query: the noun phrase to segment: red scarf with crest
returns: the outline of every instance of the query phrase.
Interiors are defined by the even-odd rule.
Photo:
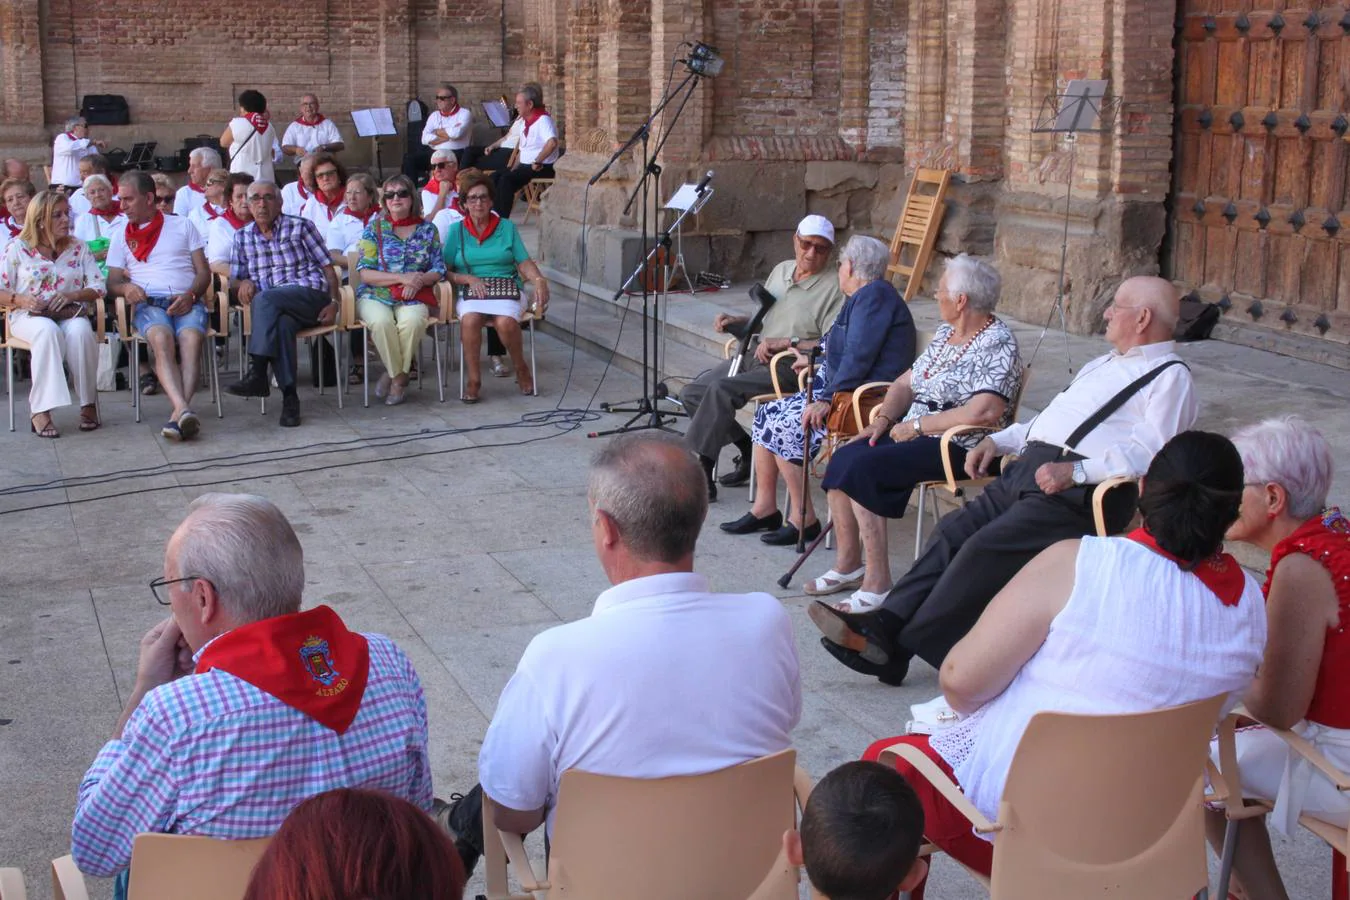
[[[134,258],[141,262],[146,262],[161,234],[165,219],[162,212],[156,211],[151,220],[143,225],[138,225],[128,222],[124,232],[125,241]]]
[[[122,211],[119,199],[114,199],[110,201],[108,206],[95,208],[91,207],[90,212],[110,223],[115,217],[121,214]]]
[[[261,113],[247,113],[244,117],[255,129],[258,134],[263,134],[269,126],[270,118],[266,111]]]
[[[321,113],[315,115],[314,121],[307,121],[303,116],[295,118],[294,123],[306,127],[316,127],[324,121],[326,117]]]
[[[220,217],[225,219],[231,226],[234,230],[238,230],[245,226],[249,222],[238,217],[233,211],[232,207],[227,207]]]
[[[539,106],[534,108],[524,116],[523,134],[528,137],[529,129],[537,120],[543,116],[548,114],[545,106]]]
[[[201,653],[194,672],[200,675],[217,668],[249,683],[340,735],[346,732],[358,714],[369,676],[370,660],[367,639],[348,629],[332,608],[323,605],[307,611],[265,619],[236,628],[213,640]]]
[[[1200,562],[1191,570],[1225,606],[1237,606],[1245,587],[1245,578],[1239,563],[1229,554],[1221,551]],[[1184,569],[1185,564],[1180,560],[1160,547],[1154,537],[1141,527],[1129,533],[1127,537],[1149,548]]]
[[[466,216],[463,221],[464,226],[475,239],[481,244],[490,238],[495,231],[500,221],[500,215],[492,210],[487,224],[481,234],[478,230],[471,216]]]

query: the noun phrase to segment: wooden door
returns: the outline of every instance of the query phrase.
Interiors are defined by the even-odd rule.
[[[1350,342],[1350,215],[1347,179],[1350,137],[1350,5],[1313,0],[1199,0],[1180,0],[1181,23],[1177,49],[1177,96],[1173,182],[1164,270],[1183,290],[1222,304],[1227,320],[1290,331],[1340,343]]]

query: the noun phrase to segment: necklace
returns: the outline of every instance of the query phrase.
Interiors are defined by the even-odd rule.
[[[922,375],[925,380],[954,366],[983,333],[996,321],[996,317],[990,315],[983,326],[955,350],[955,353],[948,353],[952,349],[951,338],[955,331],[949,332],[943,345],[923,371]]]

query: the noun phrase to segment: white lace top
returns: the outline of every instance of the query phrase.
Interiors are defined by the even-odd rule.
[[[964,793],[989,819],[995,820],[1011,761],[1027,725],[1035,713],[1049,711],[1089,714],[1126,714],[1154,710],[1230,693],[1224,712],[1234,707],[1256,674],[1266,639],[1265,606],[1259,585],[1249,574],[1238,606],[1225,606],[1198,578],[1140,544],[1124,537],[1084,537],[1078,554],[1073,591],[1065,607],[1053,620],[1046,640],[1002,693],[955,726],[932,737],[931,745],[951,766]]]

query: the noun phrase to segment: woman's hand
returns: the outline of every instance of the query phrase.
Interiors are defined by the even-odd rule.
[[[475,276],[469,275],[466,283],[470,296],[479,299],[486,298],[487,294],[486,286],[486,282],[482,279]]]
[[[796,357],[791,366],[793,371],[799,373],[805,369],[809,363],[809,359],[807,355],[798,350],[794,350]]]
[[[892,440],[898,443],[910,440],[918,436],[914,429],[912,421],[903,421],[894,423],[890,430],[890,436]]]
[[[12,305],[17,309],[31,310],[36,310],[41,307],[41,303],[36,296],[26,293],[15,293],[13,296]]]
[[[873,421],[864,427],[857,435],[850,439],[849,443],[854,443],[866,440],[870,446],[875,446],[877,442],[893,422],[890,418],[879,413]]]
[[[536,316],[541,317],[545,315],[550,297],[548,284],[546,280],[541,278],[533,283],[535,288],[534,295],[534,311]]]
[[[824,428],[832,404],[826,401],[815,401],[805,407],[802,416],[802,422],[804,426],[814,429]]]
[[[403,287],[404,300],[411,300],[415,294],[419,291],[426,285],[424,273],[411,272],[413,273],[403,273],[399,283]]]

